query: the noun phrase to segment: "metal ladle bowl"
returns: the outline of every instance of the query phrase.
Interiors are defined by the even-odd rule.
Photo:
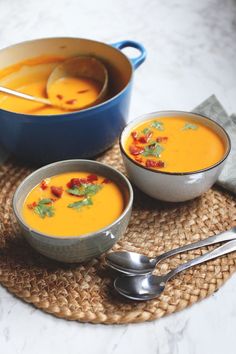
[[[101,84],[101,89],[98,95],[95,100],[86,105],[82,106],[78,103],[75,102],[72,107],[62,101],[57,101],[57,105],[64,109],[70,109],[74,110],[79,109],[86,108],[99,103],[103,101],[107,93],[108,85],[108,74],[107,70],[101,61],[93,57],[87,56],[79,56],[68,59],[54,68],[48,79],[46,88],[47,94],[51,102],[54,103],[52,95],[50,90],[53,84],[58,80],[68,77],[77,78],[75,77],[93,79]]]

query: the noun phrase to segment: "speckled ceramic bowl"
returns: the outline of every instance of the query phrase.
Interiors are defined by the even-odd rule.
[[[140,189],[147,194],[154,198],[170,202],[183,202],[197,197],[209,190],[216,181],[223,168],[231,148],[230,139],[224,128],[214,121],[209,118],[199,114],[180,111],[161,111],[152,113],[146,114],[136,119],[127,125],[123,131],[120,138],[120,146],[123,159],[130,180]],[[200,122],[208,127],[221,137],[225,145],[225,153],[221,160],[215,164],[204,169],[191,172],[177,173],[179,172],[167,172],[159,170],[151,170],[139,164],[128,156],[124,149],[124,145],[132,129],[140,123],[159,117],[167,117],[165,116],[171,117],[180,116],[187,117],[188,121]]]
[[[23,235],[32,247],[42,254],[57,261],[68,262],[83,262],[100,255],[110,249],[124,233],[128,225],[131,213],[133,200],[133,193],[131,185],[127,178],[123,174],[108,166],[98,162],[87,160],[67,160],[54,163],[43,167],[37,170],[24,179],[16,191],[13,198],[13,207],[15,215],[21,229]],[[123,195],[125,205],[123,213],[111,224],[93,233],[83,235],[60,237],[47,235],[30,228],[25,222],[22,216],[22,209],[25,198],[32,188],[46,178],[63,172],[84,171],[91,173],[99,174],[114,181],[120,189]]]

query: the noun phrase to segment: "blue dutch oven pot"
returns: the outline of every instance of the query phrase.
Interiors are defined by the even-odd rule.
[[[91,40],[75,38],[46,38],[20,43],[4,49],[0,50],[0,70],[6,67],[27,59],[43,55],[52,55],[68,57],[80,55],[92,55],[101,59],[107,67],[109,74],[109,83],[112,94],[110,98],[104,102],[93,107],[79,111],[58,115],[33,115],[16,113],[0,109],[0,144],[8,151],[18,158],[33,164],[43,164],[59,160],[74,158],[91,158],[103,152],[113,144],[127,122],[133,76],[134,70],[144,62],[146,55],[146,51],[142,45],[134,41],[126,40],[111,45]],[[136,48],[140,53],[137,58],[128,59],[121,50],[127,47]],[[0,84],[4,84],[1,79]]]

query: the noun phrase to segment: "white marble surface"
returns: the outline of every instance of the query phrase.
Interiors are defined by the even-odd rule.
[[[145,64],[136,71],[130,118],[143,113],[163,109],[191,109],[214,92],[229,113],[236,111],[236,0],[166,0],[122,0],[118,1],[104,0],[49,0],[9,0],[0,0],[0,48],[30,38],[57,36],[74,36],[98,39],[109,43],[124,39],[132,39],[142,42],[148,51],[148,58]],[[236,353],[236,274],[212,297],[186,310],[158,321],[136,325],[120,326],[110,326],[83,324],[61,320],[46,314],[19,300],[0,287],[0,354],[6,354],[49,354],[53,353],[88,354],[133,353],[158,354],[220,354],[224,353],[231,354]]]

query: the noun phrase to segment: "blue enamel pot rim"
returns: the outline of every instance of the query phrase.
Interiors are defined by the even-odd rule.
[[[38,38],[21,42],[16,43],[0,49],[0,55],[1,57],[1,52],[14,47],[22,45],[28,43],[47,40],[65,40],[72,39],[86,41],[94,43],[98,43],[103,45],[108,46],[117,51],[125,58],[130,66],[131,72],[130,78],[124,88],[114,96],[107,100],[99,104],[82,110],[55,115],[33,115],[24,113],[24,114],[11,111],[0,108],[0,111],[6,112],[8,114],[13,114],[18,116],[21,118],[30,118],[30,120],[46,119],[50,118],[50,120],[60,119],[61,120],[66,117],[66,119],[70,118],[74,118],[78,119],[79,113],[81,117],[87,113],[92,113],[96,111],[101,111],[107,107],[104,106],[114,103],[115,99],[116,101],[130,85],[132,83],[134,71],[136,68],[132,62],[133,58],[129,59],[121,50],[127,46],[122,46],[122,43],[132,43],[137,44],[135,48],[141,50],[140,65],[145,60],[146,56],[146,51],[144,47],[140,43],[132,41],[126,40],[121,41],[117,43],[107,44],[101,41],[97,41],[95,40],[77,37],[46,37],[44,38]],[[121,44],[120,48],[115,46],[120,43]]]
[[[137,166],[142,169],[158,174],[177,176],[183,176],[201,173],[208,171],[216,167],[225,161],[229,155],[231,150],[231,140],[226,130],[217,122],[207,116],[200,113],[192,112],[177,110],[164,110],[160,111],[157,111],[141,115],[137,117],[126,125],[121,133],[119,138],[119,142],[120,150],[129,161]],[[137,125],[142,122],[148,121],[153,118],[157,113],[160,119],[160,115],[165,116],[172,113],[176,115],[187,114],[193,115],[197,118],[203,118],[211,122],[221,130],[225,135],[228,144],[224,155],[219,161],[212,165],[208,167],[198,170],[187,172],[170,172],[158,170],[150,169],[140,164],[131,158],[126,152],[123,145],[122,138],[126,130],[128,131],[134,129],[131,127],[137,120]],[[141,122],[138,120],[144,118]]]
[[[36,170],[30,174],[25,178],[23,180],[17,188],[15,192],[12,200],[13,210],[15,215],[18,222],[24,226],[27,230],[27,232],[33,232],[39,235],[44,238],[56,240],[77,239],[77,238],[81,239],[90,238],[99,233],[104,232],[108,229],[119,223],[132,208],[133,203],[134,195],[133,189],[131,184],[127,177],[122,173],[114,168],[110,166],[100,162],[92,160],[80,159],[67,159],[69,160],[64,160],[51,163],[44,166]],[[129,198],[126,204],[124,209],[118,218],[111,223],[102,228],[90,233],[74,236],[69,235],[67,236],[50,235],[39,231],[31,227],[26,223],[18,210],[16,205],[17,201],[17,195],[24,184],[29,180],[35,177],[38,173],[51,167],[55,167],[58,165],[68,164],[70,167],[70,163],[74,163],[76,162],[81,162],[100,166],[102,171],[102,169],[110,170],[114,173],[118,175],[125,183],[127,187],[129,194]],[[69,167],[67,172],[71,172]],[[89,167],[88,170],[89,173]]]

